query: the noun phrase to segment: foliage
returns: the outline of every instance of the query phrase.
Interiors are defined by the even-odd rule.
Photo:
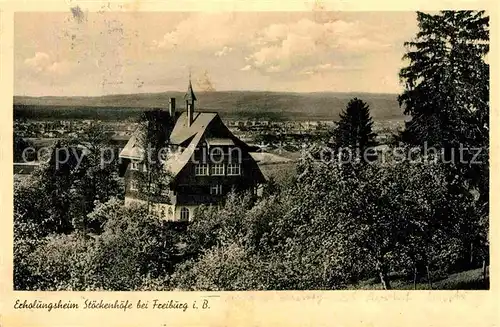
[[[257,200],[250,194],[230,194],[224,205],[200,208],[195,219],[184,231],[175,231],[149,214],[146,207],[124,206],[122,201],[116,198],[98,205],[87,217],[89,222],[96,224],[102,232],[89,238],[79,234],[46,236],[49,231],[34,235],[35,224],[16,224],[16,235],[23,235],[15,243],[15,280],[17,289],[111,289],[115,290],[138,289],[238,290],[245,289],[341,289],[368,278],[375,277],[390,289],[392,272],[397,272],[410,279],[431,280],[461,269],[462,254],[467,252],[469,241],[487,235],[484,225],[484,210],[472,193],[458,187],[453,194],[444,164],[429,160],[398,162],[390,158],[386,161],[350,165],[350,170],[335,162],[326,163],[306,160],[299,167],[304,171],[292,184]],[[183,244],[183,250],[179,253],[179,244]],[[486,247],[477,243],[479,249]]]
[[[427,14],[419,12],[417,16],[419,30],[414,40],[405,43],[408,49],[404,57],[409,65],[400,70],[400,78],[406,88],[399,98],[399,104],[404,107],[404,113],[411,116],[411,120],[407,124],[402,136],[404,141],[412,144],[434,146],[444,149],[450,162],[450,176],[457,174],[479,190],[483,201],[488,201],[489,149],[489,66],[485,58],[489,51],[489,17],[482,11],[443,11],[437,14]],[[482,149],[478,158],[479,164],[472,162],[476,155],[477,149]]]
[[[120,214],[123,214],[123,201],[115,197],[111,197],[107,202],[98,202],[95,207],[93,211],[87,215],[88,221],[98,227],[98,230],[102,230],[108,221],[118,221]]]
[[[50,149],[50,160],[34,172],[29,184],[17,186],[14,191],[14,209],[15,225],[37,224],[40,228],[33,231],[41,236],[46,236],[51,233],[68,233],[76,229],[81,230],[92,229],[96,226],[89,225],[85,219],[86,215],[92,211],[97,201],[106,201],[111,197],[122,193],[122,187],[116,172],[117,167],[114,163],[103,164],[100,150],[101,144],[86,142],[87,147],[69,140],[60,140]]]
[[[207,250],[198,260],[189,260],[181,264],[176,270],[172,277],[172,281],[176,288],[187,290],[209,290],[213,291],[230,290],[254,290],[265,289],[260,279],[259,272],[261,269],[259,259],[248,253],[244,246],[232,243],[225,246],[216,246]]]
[[[157,278],[171,271],[173,263],[173,256],[175,252],[173,235],[156,217],[148,215],[145,207],[123,207],[112,215],[105,224],[103,233],[96,237],[95,244],[90,254],[93,271],[92,281],[95,286],[99,288],[113,290],[130,290],[142,287],[144,278]]]
[[[419,143],[425,141],[432,145],[445,145],[449,142],[460,142],[468,138],[486,140],[488,132],[489,96],[489,66],[484,59],[489,50],[489,17],[484,16],[484,11],[444,11],[435,15],[418,12],[419,31],[414,40],[404,43],[409,49],[404,58],[409,61],[409,65],[401,70],[400,77],[406,88],[398,100],[405,109],[405,114],[413,116],[407,127],[407,135],[413,141]]]
[[[192,259],[177,268],[173,282],[177,287],[189,289],[232,289],[241,282],[237,274],[227,273],[226,269],[252,269],[252,289],[338,289],[375,274],[387,289],[391,287],[389,272],[397,271],[417,279],[428,278],[427,271],[433,271],[434,277],[454,271],[460,255],[468,245],[462,241],[466,229],[476,225],[471,218],[478,216],[479,209],[472,195],[465,190],[452,196],[448,192],[450,186],[442,164],[423,158],[414,162],[396,162],[392,157],[386,162],[353,165],[350,170],[337,163],[306,162],[302,164],[303,173],[294,185],[253,203],[248,197],[230,196],[225,206],[206,208],[200,211],[192,225],[188,226],[186,244]]]
[[[409,65],[400,70],[400,78],[406,88],[399,98],[400,105],[404,107],[404,113],[412,117],[402,134],[402,141],[419,146],[435,147],[441,150],[446,163],[444,170],[447,182],[447,203],[454,203],[470,214],[469,218],[450,225],[459,241],[459,249],[455,264],[462,269],[475,267],[479,257],[486,261],[488,257],[487,227],[489,199],[489,65],[486,59],[489,49],[489,18],[484,11],[443,11],[437,14],[418,13],[417,17],[419,29],[415,39],[405,44],[409,50],[404,57]]]
[[[135,178],[138,180],[141,193],[146,199],[148,206],[148,210],[151,210],[151,203],[154,198],[160,196],[164,192],[169,190],[170,176],[164,165],[169,144],[170,134],[174,125],[174,117],[170,117],[169,113],[161,110],[144,111],[139,118],[138,137],[139,146],[142,150],[142,159],[141,164],[143,168],[140,172],[135,172]]]
[[[50,151],[49,162],[43,165],[35,171],[27,183],[16,184],[14,188],[14,286],[18,289],[46,288],[50,279],[49,275],[44,275],[37,265],[47,264],[53,262],[42,256],[48,254],[47,250],[56,255],[65,256],[66,252],[55,252],[54,248],[46,248],[53,245],[59,247],[68,246],[67,251],[83,250],[84,246],[74,234],[66,237],[60,234],[68,234],[75,230],[85,232],[95,230],[93,226],[86,221],[86,215],[93,210],[96,201],[106,201],[112,196],[122,193],[120,184],[114,172],[115,166],[101,166],[100,154],[97,141],[90,144],[95,147],[93,152],[84,152],[89,148],[81,147],[78,143],[68,140],[62,140],[55,144]],[[53,258],[55,267],[63,263],[63,258]],[[54,274],[65,272],[66,268],[58,267]],[[59,287],[58,282],[54,281],[53,287]],[[76,281],[67,287],[76,287]],[[32,256],[39,256],[36,261]]]
[[[22,289],[45,290],[83,290],[86,288],[92,288],[87,279],[89,266],[88,263],[88,248],[91,243],[87,241],[82,237],[77,234],[66,235],[62,234],[60,235],[52,235],[43,239],[33,252],[26,255],[24,259],[28,262],[26,269],[29,273],[25,276],[26,280],[18,280],[18,283],[25,284]]]
[[[176,251],[174,245],[176,238],[175,234],[154,217],[148,215],[145,207],[116,207],[116,199],[99,206],[99,214],[109,213],[101,234],[90,236],[78,233],[53,235],[42,238],[33,247],[21,238],[15,246],[16,273],[14,277],[16,289],[63,290],[130,290],[151,287],[151,284],[164,279],[167,273],[172,271]]]
[[[37,158],[35,158],[35,153],[27,151],[23,157],[23,153],[26,149],[30,148],[34,149],[34,144],[30,141],[23,138],[19,136],[14,132],[13,139],[13,156],[14,162],[28,162],[33,161]]]
[[[344,110],[340,114],[340,119],[333,133],[333,146],[337,149],[344,148],[359,149],[361,154],[367,148],[375,145],[375,139],[376,135],[372,130],[373,121],[370,115],[369,106],[361,100],[357,98],[353,98],[349,102]]]

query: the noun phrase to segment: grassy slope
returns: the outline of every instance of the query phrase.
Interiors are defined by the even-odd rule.
[[[483,280],[483,275],[482,267],[478,269],[475,269],[452,274],[443,279],[437,280],[432,282],[432,289],[437,290],[470,290],[489,289],[489,274],[486,286]],[[376,278],[364,281],[347,288],[351,289],[356,289],[371,290],[382,289],[380,282]],[[400,280],[394,280],[390,282],[393,289],[400,290],[413,290],[414,286],[412,282]],[[427,282],[419,282],[416,286],[417,290],[429,290],[430,288]]]
[[[404,118],[397,102],[397,94],[343,93],[333,93],[329,92],[313,93],[295,93],[248,91],[224,91],[220,92],[197,92],[198,102],[197,107],[202,111],[218,111],[223,118],[235,118],[250,119],[254,118],[269,119],[286,119],[337,120],[339,112],[344,108],[348,101],[354,97],[361,98],[370,105],[373,118],[381,120]],[[37,109],[64,110],[75,108],[89,110],[103,108],[110,110],[119,108],[123,111],[137,110],[141,108],[167,108],[170,97],[176,97],[178,110],[184,108],[182,92],[167,92],[165,93],[143,94],[109,95],[98,97],[34,97],[14,96],[14,105],[28,105],[31,109],[31,115],[36,114]]]

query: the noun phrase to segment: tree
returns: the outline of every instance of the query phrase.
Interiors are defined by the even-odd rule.
[[[105,149],[105,147],[110,146],[110,142],[111,140],[109,134],[107,134],[103,125],[95,124],[90,126],[84,131],[83,135],[79,138],[80,142],[86,146],[90,151],[92,153],[99,153]]]
[[[91,267],[88,260],[88,252],[93,242],[84,238],[78,234],[73,233],[69,234],[52,235],[42,239],[32,251],[28,253],[24,253],[24,275],[15,276],[15,288],[19,290],[83,290],[91,288],[87,280]]]
[[[168,154],[170,134],[174,125],[174,117],[170,117],[169,113],[158,109],[156,110],[144,111],[139,118],[138,137],[139,145],[142,150],[142,165],[143,169],[135,174],[139,182],[139,188],[143,197],[145,197],[147,202],[148,212],[151,212],[151,206],[152,200],[156,197],[161,196],[162,192],[169,190],[170,176],[164,164]]]
[[[390,273],[403,272],[414,277],[415,282],[423,276],[430,281],[437,274],[461,271],[460,258],[469,243],[467,230],[476,235],[477,220],[485,215],[467,190],[450,193],[450,182],[447,177],[445,165],[423,157],[399,162],[394,158],[386,157],[384,161],[370,164],[354,163],[349,171],[345,171],[342,164],[337,162],[329,163],[319,162],[303,165],[303,172],[294,188],[293,205],[287,208],[279,208],[287,219],[275,214],[273,222],[274,228],[284,235],[278,239],[289,239],[286,244],[291,245],[304,237],[303,241],[295,246],[302,259],[311,259],[315,255],[322,255],[328,272],[334,276],[330,282],[316,276],[318,285],[339,286],[349,280],[356,282],[376,274],[385,288],[391,288]],[[276,253],[287,253],[286,247],[275,247]],[[328,253],[335,253],[335,259],[328,259]],[[294,267],[300,268],[300,261],[295,263]],[[488,243],[484,236],[482,242]],[[293,236],[294,230],[299,235]]]
[[[98,216],[107,216],[102,233],[95,238],[95,243],[89,254],[92,273],[88,278],[95,287],[110,290],[133,290],[141,287],[144,279],[161,277],[170,274],[173,270],[176,252],[175,245],[177,241],[176,233],[156,217],[148,214],[146,206],[130,206],[116,206],[116,200],[113,199],[99,206],[93,219],[104,220]]]
[[[105,203],[99,205],[95,212],[89,215],[90,219],[102,222],[103,233],[91,237],[78,233],[51,235],[42,238],[33,246],[28,242],[16,239],[14,281],[16,290],[134,290],[156,281],[165,281],[167,276],[172,273],[176,255],[175,243],[177,238],[176,233],[156,218],[147,214],[145,206],[124,206],[122,201],[113,199]]]
[[[462,141],[468,129],[473,137],[481,139],[487,138],[489,103],[489,66],[484,59],[489,50],[489,17],[484,17],[484,11],[443,11],[436,15],[417,12],[419,31],[414,40],[404,43],[408,50],[403,58],[410,64],[400,71],[400,78],[406,89],[399,97],[400,104],[404,106],[404,113],[413,117],[407,125],[407,139],[416,142],[426,141],[432,144],[445,145],[445,142]]]
[[[47,209],[51,220],[53,224],[53,233],[70,233],[74,227],[72,221],[75,215],[80,215],[82,212],[81,208],[77,208],[73,205],[78,202],[79,194],[73,191],[74,187],[74,182],[77,181],[85,175],[85,171],[82,166],[80,160],[84,154],[82,149],[75,144],[67,140],[61,140],[56,142],[52,148],[50,159],[48,163],[41,166],[40,169],[34,172],[33,176],[35,180],[34,183],[39,188],[40,192],[37,196],[42,198],[47,205]],[[76,212],[71,209],[77,209]],[[31,199],[26,200],[31,201]]]
[[[104,128],[100,125],[95,125],[88,128],[81,139],[77,144],[83,145],[85,150],[85,155],[80,164],[81,168],[85,173],[74,180],[71,191],[74,195],[73,212],[78,212],[73,218],[73,224],[76,228],[85,232],[89,227],[91,231],[99,232],[98,226],[96,226],[86,220],[86,215],[94,210],[96,203],[105,202],[115,196],[121,196],[123,193],[123,186],[118,177],[118,165],[116,160],[114,160],[114,150],[111,146],[109,135],[105,133]]]
[[[437,14],[417,13],[419,30],[414,40],[405,43],[408,50],[404,57],[409,66],[402,68],[399,75],[405,89],[398,99],[406,115],[412,116],[402,134],[402,140],[409,144],[439,148],[448,163],[447,167],[448,191],[450,197],[458,196],[466,191],[480,194],[474,206],[488,208],[489,198],[489,66],[486,59],[489,49],[489,17],[482,11],[443,11]],[[487,225],[481,223],[479,217],[472,217],[462,228],[463,242],[468,242],[469,253],[463,253],[467,257],[473,257],[474,244],[487,244],[482,235],[488,234],[486,230],[479,231]],[[473,235],[466,229],[471,229],[478,232]],[[482,253],[488,252],[483,248]]]
[[[19,231],[30,226],[36,226],[32,232],[23,232],[24,237],[30,233],[39,237],[44,237],[52,233],[69,233],[76,229],[85,232],[90,228],[98,231],[86,221],[86,215],[92,211],[97,202],[105,202],[113,196],[122,194],[122,186],[116,173],[116,163],[103,164],[99,147],[104,146],[96,143],[84,145],[74,140],[59,140],[51,149],[49,161],[33,172],[29,185],[18,185],[15,190],[14,204],[15,222],[19,227]]]
[[[369,110],[369,106],[361,100],[357,98],[353,98],[348,103],[345,109],[340,114],[340,119],[333,133],[333,145],[336,150],[344,148],[348,148],[351,150],[358,150],[362,157],[367,148],[375,145],[375,140],[376,134],[372,130],[373,122]]]
[[[25,153],[23,158],[23,152],[27,149],[29,148],[34,150],[34,146],[32,141],[26,140],[15,132],[14,131],[13,140],[13,150],[14,162],[19,162],[32,161],[36,159],[35,156],[34,152],[29,151]]]
[[[485,58],[489,51],[489,17],[485,16],[483,11],[443,11],[435,15],[418,12],[417,17],[419,29],[415,39],[404,44],[409,49],[403,58],[409,65],[401,69],[399,76],[405,87],[404,91],[398,98],[400,105],[404,107],[404,113],[413,117],[407,124],[402,139],[411,144],[422,145],[425,141],[428,146],[441,147],[448,158],[455,154],[455,159],[449,167],[456,170],[452,174],[458,173],[481,190],[481,196],[486,198],[488,191],[489,104],[489,66]],[[484,149],[479,157],[484,161],[479,165],[469,164],[475,153],[474,148]],[[457,159],[460,146],[466,149],[462,163]]]
[[[184,290],[226,291],[233,290],[261,290],[265,289],[262,277],[262,263],[256,256],[249,254],[247,249],[242,245],[235,243],[231,243],[224,246],[216,246],[206,250],[198,260],[188,260],[178,266],[172,277],[172,281],[176,288]]]

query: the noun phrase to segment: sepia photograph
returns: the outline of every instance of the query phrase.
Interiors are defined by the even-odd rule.
[[[490,290],[489,184],[490,180],[490,16],[486,10],[404,11],[308,11],[124,12],[108,10],[105,4],[96,12],[75,5],[66,11],[14,13],[13,28],[13,291],[187,291]]]

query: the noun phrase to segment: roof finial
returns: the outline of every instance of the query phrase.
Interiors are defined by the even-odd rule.
[[[189,69],[189,82],[188,89],[184,97],[186,100],[195,101],[197,100],[192,87],[191,76],[191,66]]]

